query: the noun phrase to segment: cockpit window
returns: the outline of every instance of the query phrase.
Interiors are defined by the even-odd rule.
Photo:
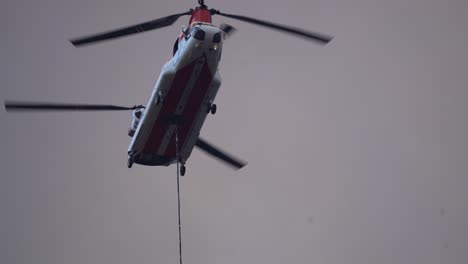
[[[202,41],[205,39],[205,35],[206,35],[204,31],[198,27],[194,27],[191,32],[191,35],[196,39]]]
[[[215,34],[214,33],[213,39],[213,43],[220,43],[221,41],[221,33],[219,32]]]

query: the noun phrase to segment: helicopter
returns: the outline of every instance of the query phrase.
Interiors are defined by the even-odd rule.
[[[186,12],[171,15],[150,21],[106,32],[69,40],[76,47],[84,46],[170,26],[183,16],[190,16],[188,26],[182,27],[182,31],[175,41],[170,59],[165,63],[147,104],[128,107],[103,104],[79,104],[6,101],[5,106],[6,111],[114,111],[129,110],[133,111],[133,119],[127,134],[132,138],[127,153],[127,167],[131,168],[135,164],[150,166],[168,166],[177,162],[178,171],[183,177],[186,172],[185,165],[195,147],[237,169],[244,167],[247,163],[231,155],[203,139],[199,135],[206,118],[210,113],[214,115],[218,109],[214,101],[222,81],[218,66],[220,62],[224,41],[237,30],[229,24],[213,25],[212,17],[217,15],[257,25],[313,41],[324,45],[331,41],[332,37],[323,34],[311,32],[302,29],[245,16],[224,13],[216,9],[208,8],[204,0],[198,0],[198,6]]]

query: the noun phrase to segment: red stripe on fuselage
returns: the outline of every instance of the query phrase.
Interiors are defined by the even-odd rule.
[[[180,100],[189,80],[194,68],[197,61],[194,61],[177,72],[174,78],[172,85],[164,99],[163,105],[150,133],[144,148],[143,153],[150,154],[155,154],[157,153],[162,142],[164,136],[169,126],[167,121],[173,113],[175,113],[179,100]]]
[[[188,101],[182,114],[182,120],[184,121],[178,131],[179,133],[179,148],[183,147],[186,141],[187,137],[195,122],[196,116],[200,110],[200,108],[205,106],[203,101],[208,91],[213,78],[213,75],[209,69],[207,59],[203,66],[199,76],[192,90]],[[175,144],[175,134],[174,134],[169,145],[164,154],[164,156],[171,157],[176,157]]]

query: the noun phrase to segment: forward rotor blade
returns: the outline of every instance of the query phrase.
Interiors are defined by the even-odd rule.
[[[90,104],[74,104],[52,103],[48,103],[26,102],[14,102],[7,101],[5,104],[5,109],[8,111],[110,111],[133,110],[145,107],[141,106],[137,106],[129,107],[110,105]]]
[[[107,32],[70,40],[73,45],[78,47],[84,45],[102,41],[109,40],[125,36],[152,30],[172,25],[180,17],[186,15],[191,15],[193,11],[188,11],[188,12],[176,14],[154,20],[123,28]]]
[[[198,138],[197,143],[196,141],[196,146],[208,154],[226,163],[236,169],[240,169],[246,165],[248,163],[239,160],[222,151],[201,138]]]
[[[212,10],[213,13],[216,14],[227,17],[262,26],[272,29],[280,31],[311,40],[316,41],[324,45],[328,43],[332,40],[332,37],[323,34],[306,31],[306,30],[294,27],[279,24],[258,19],[245,16],[230,14],[223,13],[217,10]]]

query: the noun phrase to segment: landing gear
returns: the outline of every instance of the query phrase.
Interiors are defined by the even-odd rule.
[[[185,165],[181,165],[180,168],[180,175],[183,176],[185,175],[186,169]]]
[[[217,105],[212,103],[209,103],[206,111],[208,113],[212,112],[211,113],[213,116],[216,113],[217,109]]]
[[[130,168],[131,168],[134,162],[133,158],[129,157],[127,161],[127,167]]]
[[[212,104],[211,107],[211,109],[210,110],[212,115],[214,115],[215,114],[217,109],[217,105],[216,104]]]
[[[129,128],[128,131],[128,136],[133,137],[135,133],[135,132],[136,131],[131,128]]]

